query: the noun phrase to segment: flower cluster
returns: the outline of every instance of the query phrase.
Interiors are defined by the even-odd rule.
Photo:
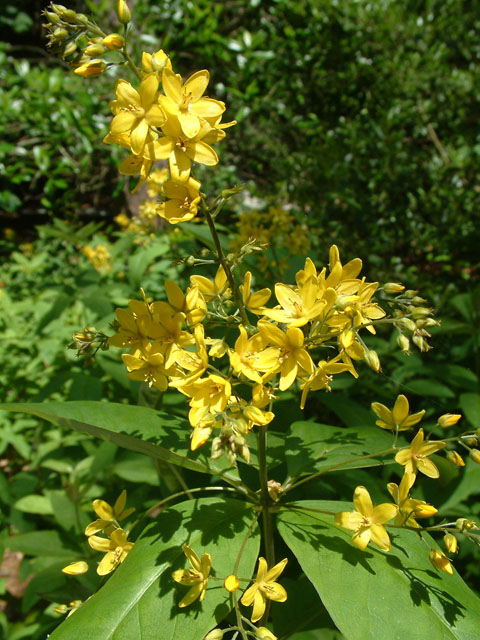
[[[83,246],[81,250],[83,254],[91,263],[98,272],[111,271],[111,256],[106,246],[101,244],[95,247],[87,246],[89,245]]]
[[[374,323],[386,316],[385,312],[373,299],[379,283],[370,283],[359,277],[362,261],[356,258],[343,266],[337,247],[330,249],[330,268],[318,270],[310,258],[296,275],[296,284],[276,283],[275,288],[276,306],[266,307],[271,295],[270,289],[252,290],[252,275],[247,271],[237,292],[244,314],[230,312],[235,292],[222,265],[213,279],[198,275],[191,276],[190,285],[184,293],[172,280],[165,283],[167,301],[129,301],[129,309],[117,309],[116,334],[110,338],[110,345],[130,349],[122,356],[130,378],[145,382],[163,392],[169,387],[177,389],[189,399],[189,420],[193,429],[191,447],[196,449],[205,443],[215,429],[220,432],[212,444],[212,456],[217,457],[225,452],[233,459],[238,454],[249,459],[244,436],[255,426],[265,427],[275,417],[270,408],[278,391],[286,391],[297,381],[302,389],[301,408],[305,405],[308,392],[328,388],[334,374],[346,371],[358,377],[354,362],[363,360],[378,370],[376,353],[367,348],[361,336],[363,330],[375,333]],[[224,337],[211,337],[205,334],[211,327],[225,326]],[[236,327],[237,337],[230,341],[232,325]]]
[[[105,554],[97,567],[97,573],[101,576],[108,575],[122,563],[133,547],[133,543],[128,540],[128,531],[121,528],[119,523],[134,512],[136,508],[126,508],[127,495],[125,489],[117,499],[113,507],[103,500],[94,500],[93,508],[98,518],[87,526],[85,531],[90,547]],[[88,564],[82,560],[70,564],[63,568],[63,572],[70,575],[79,575],[88,572]],[[105,535],[96,535],[100,533]]]

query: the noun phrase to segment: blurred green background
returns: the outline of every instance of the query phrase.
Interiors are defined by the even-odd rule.
[[[227,118],[239,121],[219,148],[221,164],[198,174],[208,194],[242,183],[245,191],[224,210],[225,242],[232,240],[235,223],[254,207],[267,221],[272,208],[283,208],[310,242],[309,253],[319,265],[326,263],[330,244],[337,243],[344,261],[360,256],[367,280],[398,281],[419,290],[437,309],[443,324],[433,332],[431,353],[406,356],[396,348],[394,336],[380,334],[369,342],[382,358],[381,385],[375,373],[363,370],[360,380],[340,379],[333,394],[321,394],[306,409],[329,424],[349,424],[353,416],[375,422],[368,408],[373,399],[390,405],[398,392],[407,394],[414,408],[430,408],[430,415],[461,411],[465,427],[480,428],[480,274],[479,269],[480,131],[477,123],[480,103],[480,1],[454,0],[304,0],[251,1],[129,0],[135,23],[137,53],[164,48],[171,56],[175,70],[184,76],[204,67],[211,73],[210,94],[227,102]],[[163,279],[172,278],[184,285],[189,271],[171,262],[204,246],[195,224],[169,234],[162,226],[150,234],[123,233],[113,219],[120,213],[136,216],[142,196],[133,198],[116,168],[121,154],[102,143],[110,118],[108,103],[113,95],[114,75],[85,81],[45,51],[40,14],[46,3],[36,0],[5,1],[0,10],[0,383],[4,402],[82,399],[156,403],[140,385],[127,380],[118,353],[108,351],[87,369],[67,348],[73,332],[89,324],[106,331],[117,306],[124,306],[143,287],[153,298],[163,298]],[[58,622],[49,603],[80,597],[59,570],[79,549],[92,498],[115,498],[120,479],[135,504],[148,506],[177,487],[178,479],[139,456],[29,418],[0,414],[0,465],[1,549],[7,549],[0,574],[0,633],[12,640],[42,638]],[[445,462],[440,487],[427,487],[425,497],[437,505],[448,504],[444,514],[478,514],[479,473],[470,462],[459,486],[458,470]],[[68,7],[94,15],[103,27],[118,31],[113,0],[69,1]],[[292,256],[285,237],[274,235],[267,261],[288,264],[292,274],[303,264],[305,251]],[[469,583],[480,589],[478,552],[462,547],[458,564]],[[94,266],[83,249],[101,245],[110,255],[105,264]],[[292,421],[301,415],[292,409]]]

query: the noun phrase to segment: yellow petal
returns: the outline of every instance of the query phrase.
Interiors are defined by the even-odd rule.
[[[193,102],[197,102],[201,97],[205,91],[208,85],[209,81],[209,72],[206,70],[200,70],[192,75],[185,83],[184,90],[186,94],[191,93]]]
[[[194,161],[207,166],[215,166],[218,162],[218,157],[214,149],[207,144],[201,141],[191,144],[191,146],[186,152],[189,157]]]
[[[181,102],[182,96],[182,85],[181,78],[177,75],[170,69],[164,68],[162,76],[162,86],[165,93],[167,97],[177,104]]]
[[[110,520],[114,519],[114,513],[112,507],[108,503],[103,500],[98,499],[93,501],[93,509],[101,519]]]
[[[396,400],[393,408],[392,413],[393,420],[396,424],[400,425],[407,417],[409,412],[409,403],[407,398],[403,395],[399,395]]]
[[[178,117],[182,130],[187,137],[191,139],[195,137],[199,133],[200,129],[200,122],[199,118],[195,115],[188,113],[179,113]]]
[[[373,514],[373,505],[368,490],[362,486],[358,486],[355,490],[353,500],[356,510],[364,516],[369,517]]]
[[[88,564],[83,561],[78,561],[70,564],[63,568],[61,572],[71,575],[82,575],[88,571]]]
[[[390,539],[387,532],[383,526],[377,524],[371,526],[371,540],[381,549],[385,551],[389,551],[391,547]]]

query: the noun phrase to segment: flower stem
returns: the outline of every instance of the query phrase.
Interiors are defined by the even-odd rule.
[[[267,427],[259,427],[258,436],[258,456],[259,468],[260,490],[260,501],[262,508],[262,518],[265,550],[267,565],[270,568],[274,566],[275,560],[273,533],[272,514],[270,508],[270,497],[268,493],[268,467],[266,457],[266,437]],[[265,612],[260,623],[265,623],[269,616],[270,604],[270,600],[267,600]]]
[[[223,252],[218,234],[216,230],[214,221],[209,208],[207,204],[204,201],[202,209],[205,215],[210,232],[215,245],[216,250],[219,261],[224,270],[239,310],[242,319],[242,323],[248,328],[250,324],[241,296],[232,272]]]

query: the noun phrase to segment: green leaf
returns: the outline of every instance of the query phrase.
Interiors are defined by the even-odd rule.
[[[21,498],[15,502],[14,507],[20,511],[33,514],[48,515],[52,515],[53,511],[51,503],[48,497],[40,495],[31,494]]]
[[[363,552],[352,546],[350,533],[335,525],[331,516],[319,513],[284,510],[278,515],[278,527],[281,535],[296,557],[306,575],[315,587],[322,601],[336,625],[349,640],[395,640],[406,638],[413,640],[432,638],[436,640],[477,640],[480,626],[480,600],[456,573],[452,576],[436,571],[429,562],[427,545],[413,533],[405,530],[397,530],[391,535],[392,547],[389,553],[383,553],[371,545]],[[296,502],[297,506],[331,511],[352,510],[351,503],[320,501]],[[431,537],[424,535],[424,540],[434,546]]]
[[[413,380],[408,382],[408,391],[414,394],[423,396],[445,398],[452,398],[456,396],[450,388],[436,380],[423,379],[421,380]]]
[[[360,429],[348,428],[343,429],[313,422],[302,421],[293,423],[285,442],[285,453],[290,476],[296,476],[302,473],[322,470],[338,465],[344,469],[362,468],[393,463],[394,459],[393,452],[386,458],[382,456],[353,461],[351,459],[391,448],[393,441],[392,434],[379,428],[365,427]]]
[[[32,414],[58,425],[74,429],[114,443],[121,447],[142,453],[146,455],[202,473],[219,474],[228,481],[239,483],[238,475],[235,469],[226,470],[226,460],[210,461],[207,453],[190,451],[189,446],[190,427],[180,420],[165,413],[144,407],[91,401],[75,401],[77,402],[6,404],[0,405],[0,409],[24,412]]]
[[[159,521],[147,529],[125,560],[104,586],[50,636],[51,640],[83,640],[90,638],[97,640],[131,640],[137,637],[146,640],[174,640],[178,639],[201,640],[206,633],[226,616],[232,607],[231,597],[225,590],[221,581],[210,580],[204,601],[182,609],[177,605],[188,589],[174,582],[171,576],[172,570],[190,567],[182,551],[182,545],[187,542],[199,557],[206,552],[212,556],[212,574],[222,578],[232,573],[240,547],[255,516],[254,509],[239,501],[215,498],[205,498],[182,503],[164,511],[159,517]],[[245,544],[238,572],[241,576],[249,576],[253,573],[259,549],[258,525]]]
[[[76,556],[81,557],[79,550],[73,550],[67,547],[64,542],[58,531],[49,530],[45,531],[35,531],[8,538],[8,548],[13,551],[18,551],[27,555],[51,557],[65,557],[74,560]]]
[[[470,423],[474,428],[480,427],[480,394],[472,393],[465,393],[460,396],[459,406],[465,414],[466,417]]]
[[[458,515],[458,505],[465,500],[472,494],[478,494],[480,485],[480,465],[467,458],[465,468],[460,471],[459,478],[456,482],[452,493],[439,508],[439,514],[444,515],[449,514]]]
[[[140,285],[143,276],[154,260],[158,257],[163,255],[169,251],[169,244],[162,238],[160,238],[137,251],[134,255],[130,257],[128,262],[129,268],[128,274],[131,285],[136,288]]]

